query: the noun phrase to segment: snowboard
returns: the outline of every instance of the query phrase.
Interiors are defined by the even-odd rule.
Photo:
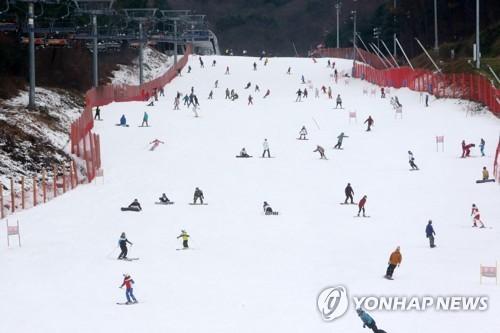
[[[265,157],[259,156],[259,158],[275,158],[275,156],[269,157]]]
[[[418,171],[421,169],[409,169],[409,171]]]
[[[370,216],[353,216],[356,218],[370,218]]]
[[[155,202],[155,204],[160,205],[171,205],[175,203],[175,202],[170,201],[168,202]]]
[[[153,127],[150,125],[146,126],[137,126],[140,127]]]
[[[297,138],[297,140],[310,140],[306,138],[307,139],[303,139]]]
[[[342,150],[345,148],[338,148],[334,147],[332,149]]]
[[[129,127],[129,125],[127,124],[124,125],[120,124],[115,124],[115,126]]]
[[[344,203],[342,202],[339,204],[344,205],[356,205],[359,203]]]
[[[105,119],[94,119],[94,121],[103,121]]]
[[[491,182],[495,182],[495,179],[489,179],[487,180],[476,180],[476,183],[484,183]]]
[[[266,212],[265,215],[279,215],[279,212],[275,211],[273,212]]]
[[[389,280],[395,280],[392,278],[390,278],[386,276],[382,276],[386,279]]]
[[[188,248],[190,247],[186,248],[178,248],[176,249],[177,251],[182,250],[194,250],[194,248]]]
[[[124,258],[126,259],[121,258],[123,259],[118,259],[116,260],[128,261],[132,261],[139,260],[139,258]]]
[[[254,156],[241,156],[237,155],[236,158],[251,158]]]
[[[139,208],[131,208],[127,207],[123,207],[122,206],[121,211],[129,211],[140,212]]]
[[[206,203],[189,203],[189,205],[209,205]]]
[[[138,304],[138,301],[137,303],[131,302],[132,303],[122,302],[118,302],[115,304],[120,305],[131,305]]]

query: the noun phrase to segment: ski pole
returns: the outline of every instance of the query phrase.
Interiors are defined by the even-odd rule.
[[[312,117],[313,120],[318,128],[319,130],[320,128],[314,117]]]
[[[128,254],[130,255],[132,248],[133,244],[131,244],[130,247],[129,253]]]
[[[105,257],[108,258],[109,260],[109,258],[118,247],[118,245]]]

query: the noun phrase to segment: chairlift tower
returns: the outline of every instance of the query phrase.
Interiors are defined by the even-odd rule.
[[[190,12],[189,10],[162,10],[160,11],[163,16],[160,20],[171,21],[173,21],[174,27],[174,34],[173,38],[174,44],[174,64],[176,70],[177,68],[176,69],[177,62],[177,52],[178,46],[177,41],[178,43],[177,34],[177,25],[179,21],[184,21]]]
[[[195,54],[194,40],[195,38],[194,30],[195,26],[204,24],[204,20],[206,16],[207,15],[187,15],[184,20],[186,24],[190,25],[191,35],[192,49],[192,53]]]
[[[143,54],[144,44],[145,40],[143,36],[143,25],[149,23],[154,23],[157,19],[156,20],[155,15],[157,8],[142,8],[140,9],[123,9],[127,20],[130,21],[138,22],[139,26],[139,77],[140,85],[144,84],[143,83]]]
[[[112,15],[116,13],[112,8],[113,4],[115,0],[72,0],[76,6],[75,13],[80,14],[90,14],[92,18],[92,28],[93,52],[93,63],[92,67],[93,77],[93,86],[94,88],[98,87],[98,49],[97,42],[98,38],[97,23],[97,15]]]

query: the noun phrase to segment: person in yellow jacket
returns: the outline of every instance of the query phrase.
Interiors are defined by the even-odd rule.
[[[483,167],[482,176],[483,174],[483,180],[488,180],[489,178],[489,173],[487,169],[485,168],[487,167]]]
[[[399,245],[396,249],[390,256],[388,264],[389,265],[387,269],[386,274],[384,277],[388,279],[392,279],[392,276],[395,268],[401,264],[402,260],[402,255],[400,251],[400,247]]]
[[[184,249],[185,249],[189,248],[188,243],[188,239],[190,236],[185,230],[181,230],[181,234],[176,238],[178,239],[182,237],[183,241],[183,245]]]

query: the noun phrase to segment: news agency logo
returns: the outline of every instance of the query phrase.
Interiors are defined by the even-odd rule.
[[[328,288],[322,291],[318,297],[317,301],[317,305],[319,310],[322,315],[323,320],[327,321],[331,321],[337,318],[342,316],[347,310],[349,302],[346,289],[342,286]]]
[[[420,297],[416,296],[409,297],[393,296],[380,296],[376,297],[372,296],[353,296],[351,301],[355,304],[354,308],[362,308],[369,311],[425,311],[428,309],[432,309],[436,311],[487,311],[489,307],[489,298],[486,296],[427,296]],[[346,287],[340,286],[325,288],[319,295],[317,299],[317,306],[323,320],[327,321],[331,321],[342,316],[347,311],[349,304]]]

